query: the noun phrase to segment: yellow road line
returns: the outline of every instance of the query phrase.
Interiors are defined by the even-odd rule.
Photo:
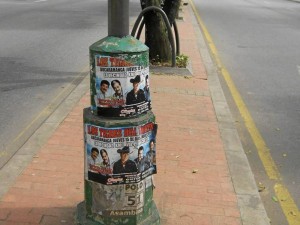
[[[207,29],[199,15],[194,4],[192,0],[189,0],[197,20],[203,32],[212,55],[218,67],[226,82],[237,107],[245,123],[245,125],[257,149],[260,158],[267,174],[269,178],[276,181],[276,184],[274,185],[274,189],[276,196],[287,219],[289,225],[300,225],[300,215],[299,210],[288,190],[281,182],[281,176],[277,167],[264,140],[256,126],[254,121],[252,117],[236,87],[229,73],[221,61],[216,47]]]

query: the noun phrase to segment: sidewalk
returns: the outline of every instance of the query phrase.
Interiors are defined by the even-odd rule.
[[[238,137],[213,64],[211,60],[195,17],[190,5],[183,7],[183,20],[177,23],[180,35],[181,52],[191,58],[193,76],[178,76],[162,74],[151,74],[151,86],[153,109],[158,124],[157,145],[157,162],[158,174],[154,175],[155,181],[154,199],[159,209],[162,225],[264,225],[269,224],[265,211],[261,203],[251,171]],[[45,123],[7,166],[6,171],[6,178],[11,179],[10,172],[20,171],[14,183],[10,185],[0,201],[0,225],[57,225],[62,224],[69,225],[73,224],[77,204],[83,201],[83,165],[84,153],[83,144],[82,115],[83,109],[90,106],[89,91],[89,75],[74,92],[79,100],[74,103],[74,96],[70,96],[66,101],[67,106],[62,106]],[[28,164],[24,163],[24,169],[19,165],[22,157],[27,158]],[[64,117],[65,108],[74,108]],[[1,187],[5,181],[1,180],[0,189],[5,190]],[[59,116],[65,119],[58,120]]]

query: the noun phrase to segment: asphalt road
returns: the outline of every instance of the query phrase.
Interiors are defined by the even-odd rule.
[[[213,40],[221,60],[229,72],[253,119],[264,140],[279,171],[283,182],[289,191],[298,208],[300,207],[300,178],[299,174],[300,166],[300,154],[299,150],[300,142],[300,53],[300,2],[283,0],[244,0],[240,1],[232,0],[194,0],[197,10]],[[266,208],[273,224],[288,224],[277,202],[272,198],[274,194],[273,183],[266,174],[249,135],[240,128],[242,141],[257,182],[261,182],[266,188],[261,194]],[[241,118],[236,112],[235,106],[231,104],[237,122],[241,122]],[[229,102],[233,102],[229,95]]]
[[[84,0],[0,0],[0,128],[0,169],[7,161],[12,156],[71,91],[70,84],[77,85],[89,72],[89,46],[107,35],[107,0]],[[140,11],[139,0],[130,1],[130,20],[132,24]]]

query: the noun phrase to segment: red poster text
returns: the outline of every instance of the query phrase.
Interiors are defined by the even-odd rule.
[[[142,126],[139,128],[140,133],[141,134],[139,135],[144,134],[148,132],[153,130],[154,123],[153,125],[153,123],[149,123],[147,124],[146,124]]]
[[[87,132],[89,135],[98,136],[98,127],[92,126],[93,125],[88,125],[87,128]]]
[[[135,128],[127,128],[125,129],[124,130],[124,137],[135,136],[137,135],[137,132]]]
[[[113,67],[122,67],[131,66],[132,64],[122,59],[116,58],[111,57],[110,60],[112,68]]]
[[[99,127],[100,137],[109,138],[115,138],[122,137],[122,130],[120,129],[113,129],[109,130],[100,128]]]
[[[103,67],[107,67],[108,65],[108,58],[107,57],[103,57],[99,58],[97,56],[97,66]]]

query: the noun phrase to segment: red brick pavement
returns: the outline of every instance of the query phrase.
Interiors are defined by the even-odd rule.
[[[163,225],[241,225],[237,200],[232,184],[213,106],[209,91],[207,76],[197,45],[197,37],[191,19],[192,13],[189,6],[185,7],[183,13],[184,20],[177,23],[180,35],[181,52],[189,56],[192,63],[193,77],[158,75],[152,75],[151,80],[153,108],[159,126],[157,140],[157,151],[158,174],[154,176],[156,186],[154,199],[159,209]],[[76,205],[84,199],[83,180],[83,145],[82,116],[83,108],[89,106],[89,92],[78,103],[69,114],[19,177],[2,199],[0,203],[0,225],[46,225],[73,224],[73,217],[76,210]]]

